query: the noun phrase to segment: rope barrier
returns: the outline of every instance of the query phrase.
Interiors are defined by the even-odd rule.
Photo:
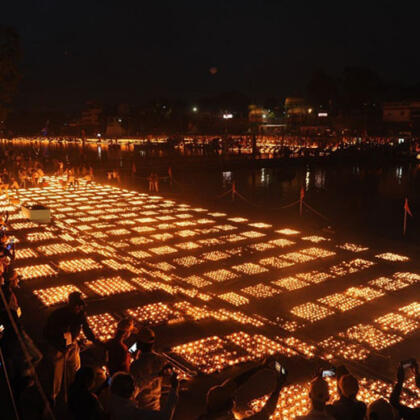
[[[232,192],[232,189],[229,189],[229,190],[216,197],[216,199],[218,199],[222,198],[228,194]]]
[[[234,197],[237,196],[245,202],[252,206],[259,208],[263,207],[267,210],[277,210],[286,209],[294,206],[300,203],[300,204],[305,206],[307,208],[312,212],[326,221],[331,223],[331,220],[327,217],[316,210],[308,204],[301,198],[300,199],[286,205],[276,208],[267,208],[263,206],[253,203],[241,194],[236,190],[236,183],[232,183],[232,188],[227,191],[216,197],[216,199],[220,199],[224,197],[230,193],[232,193],[232,201],[234,201]],[[301,215],[301,210],[300,213]]]
[[[263,206],[253,203],[244,196],[237,191],[236,189],[232,188],[227,191],[223,193],[220,195],[216,196],[216,199],[220,199],[224,197],[230,193],[232,193],[232,197],[237,196],[250,205],[251,205],[258,208],[261,208],[265,206]],[[299,203],[300,201],[301,200],[297,200],[284,206],[279,207],[275,208],[265,208],[268,210],[277,210],[289,208]]]
[[[300,200],[297,200],[287,205],[281,207],[275,208],[271,208],[268,210],[276,210],[289,208],[293,206],[294,206],[300,202]]]
[[[330,222],[330,218],[329,220],[328,218],[317,211],[310,206],[304,201],[303,202],[303,203],[305,206],[306,207],[314,213],[325,220],[329,222]]]

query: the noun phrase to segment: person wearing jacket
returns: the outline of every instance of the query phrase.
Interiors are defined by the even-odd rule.
[[[86,318],[85,309],[85,305],[80,292],[71,292],[68,297],[68,305],[57,309],[49,315],[44,331],[44,336],[50,347],[52,360],[54,367],[53,387],[51,396],[53,403],[60,392],[64,375],[66,378],[66,386],[74,380],[75,374],[80,367],[80,351],[77,340],[82,329],[87,339],[95,343],[99,342],[89,326]]]
[[[123,372],[119,372],[112,376],[110,390],[111,392],[109,410],[111,420],[172,420],[178,399],[179,383],[175,373],[171,377],[171,388],[164,406],[159,410],[152,410],[139,408],[136,403],[136,399],[137,388],[134,379],[129,373]]]

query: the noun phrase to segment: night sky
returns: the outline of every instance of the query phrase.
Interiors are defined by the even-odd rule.
[[[415,1],[381,1],[263,0],[190,0],[168,1],[88,0],[82,1],[44,0],[16,1],[3,2],[0,22],[17,28],[21,37],[23,78],[18,99],[18,104],[70,107],[92,99],[112,103],[138,103],[156,97],[181,98],[187,101],[213,93],[236,90],[256,98],[277,97],[300,93],[314,69],[322,68],[333,74],[339,74],[346,65],[367,66],[378,72],[384,80],[408,84],[420,82],[418,7]],[[213,76],[208,70],[214,66],[219,70]]]

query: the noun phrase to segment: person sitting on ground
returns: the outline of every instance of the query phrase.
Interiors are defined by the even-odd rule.
[[[353,376],[349,374],[345,374],[337,377],[338,390],[340,398],[331,405],[327,406],[327,413],[338,420],[362,420],[365,418],[366,408],[366,404],[356,399],[357,394],[359,390],[358,380]]]
[[[138,407],[150,410],[160,410],[161,391],[163,378],[161,374],[167,362],[165,358],[154,351],[155,339],[155,333],[150,327],[143,327],[137,337],[137,343],[139,354],[136,360],[130,365],[130,372],[134,378],[136,385],[139,389],[137,397]]]
[[[273,362],[269,361],[265,361],[233,378],[228,379],[224,382],[209,389],[206,399],[206,413],[199,417],[199,420],[230,420],[237,419],[260,420],[268,420],[273,413],[276,407],[280,392],[286,380],[286,372],[277,372],[276,379],[276,385],[270,397],[263,408],[258,413],[245,417],[237,408],[235,396],[236,391],[255,374],[261,369],[268,367]]]
[[[121,371],[125,372],[129,372],[130,368],[131,358],[128,348],[125,342],[135,330],[133,320],[130,318],[123,318],[118,324],[114,337],[105,344],[107,353],[107,365],[110,376],[113,376],[117,372]]]
[[[366,420],[395,420],[394,412],[390,403],[385,400],[381,398],[373,402],[369,405],[367,409]]]
[[[11,184],[10,189],[13,190],[18,190],[20,188],[18,183],[15,177],[11,177]]]
[[[304,416],[299,416],[295,418],[298,420],[334,420],[334,418],[327,414],[326,404],[330,398],[328,384],[325,380],[318,376],[311,381],[310,388],[309,396],[311,401],[312,408],[308,414]]]
[[[406,406],[400,403],[400,399],[402,388],[405,378],[405,369],[402,362],[398,368],[397,375],[397,381],[394,387],[390,397],[390,402],[392,406],[396,409],[401,417],[405,420],[414,420],[420,418],[420,407],[412,408]],[[413,359],[407,362],[410,366],[409,369],[411,369],[415,377],[415,381],[418,388],[420,388],[420,377],[418,364],[416,360]]]
[[[84,179],[86,182],[86,186],[89,185],[93,184],[92,183],[92,177],[90,173],[88,173],[84,175]]]
[[[86,318],[85,309],[86,305],[80,292],[71,292],[68,297],[68,305],[57,309],[49,315],[44,331],[44,336],[50,346],[54,369],[53,388],[51,396],[53,403],[60,392],[65,366],[66,368],[66,375],[68,383],[72,382],[75,374],[80,367],[80,350],[77,340],[82,329],[87,339],[95,343],[101,343],[97,339],[89,326]]]
[[[171,377],[171,388],[164,406],[160,411],[143,409],[138,407],[135,400],[137,390],[134,379],[130,374],[123,372],[118,372],[112,377],[110,389],[111,393],[109,410],[111,420],[171,420],[174,414],[178,398],[179,384],[178,379],[174,373]]]
[[[76,372],[75,379],[69,390],[68,403],[68,407],[72,415],[75,420],[101,420],[106,418],[104,410],[99,401],[96,395],[91,391],[94,384],[95,372],[92,367],[82,367]]]

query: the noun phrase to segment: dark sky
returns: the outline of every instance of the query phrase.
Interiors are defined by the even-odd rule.
[[[22,39],[22,72],[24,77],[20,87],[19,104],[70,106],[93,98],[106,102],[138,103],[153,97],[183,98],[189,101],[204,95],[229,90],[238,90],[255,97],[282,96],[299,92],[314,69],[321,68],[336,75],[347,65],[365,65],[377,71],[384,79],[408,84],[420,82],[419,25],[419,8],[414,0],[387,1],[259,0],[174,0],[170,1],[88,0],[28,0],[3,2],[0,19],[1,23],[16,27]],[[219,71],[213,76],[208,71],[214,65]]]

